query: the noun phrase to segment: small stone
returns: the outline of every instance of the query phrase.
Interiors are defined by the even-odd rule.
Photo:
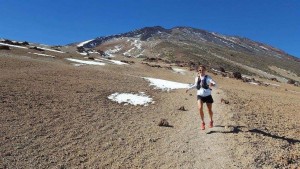
[[[7,156],[11,156],[11,152],[8,152],[4,155]]]
[[[165,119],[161,119],[161,120],[158,125],[158,126],[169,127],[174,127],[172,126],[171,126],[167,120]]]
[[[186,111],[187,111],[184,106],[182,106],[177,110]]]

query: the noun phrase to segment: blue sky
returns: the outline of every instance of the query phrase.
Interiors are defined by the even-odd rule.
[[[75,0],[29,0],[25,1],[15,0],[0,0],[0,37],[16,40],[35,42],[53,45],[61,45],[91,39],[100,36],[122,33],[147,26],[154,26],[159,25],[167,28],[171,28],[177,26],[189,26],[228,35],[236,35],[246,37],[256,41],[262,42],[281,49],[295,56],[300,57],[300,1],[296,0],[191,0],[87,0],[83,1]]]

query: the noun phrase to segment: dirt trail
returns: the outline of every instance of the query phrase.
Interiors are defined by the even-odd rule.
[[[169,138],[165,140],[160,148],[168,150],[169,153],[166,153],[164,160],[171,162],[163,167],[170,168],[235,168],[229,152],[230,152],[230,148],[228,144],[227,146],[228,140],[224,139],[224,135],[216,133],[212,134],[209,134],[210,131],[219,130],[223,130],[218,127],[208,128],[208,121],[209,123],[207,108],[205,107],[204,109],[206,125],[206,130],[200,130],[200,117],[198,111],[196,100],[194,94],[195,91],[189,91],[193,93],[193,97],[185,104],[189,109],[189,111],[182,113],[180,118],[175,122],[175,128],[172,134]],[[213,95],[215,102],[213,105],[215,125],[219,125],[222,120],[221,118],[222,110],[222,106],[220,102],[221,96],[216,92],[220,93],[220,89],[214,90]],[[172,152],[176,152],[175,154]]]

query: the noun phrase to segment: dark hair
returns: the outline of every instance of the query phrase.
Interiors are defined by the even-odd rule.
[[[198,68],[199,70],[200,67],[205,70],[206,70],[206,66],[202,65],[201,64]]]

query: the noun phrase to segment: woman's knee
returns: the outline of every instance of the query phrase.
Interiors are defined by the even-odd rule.
[[[198,106],[198,110],[200,111],[203,111],[203,106]]]

